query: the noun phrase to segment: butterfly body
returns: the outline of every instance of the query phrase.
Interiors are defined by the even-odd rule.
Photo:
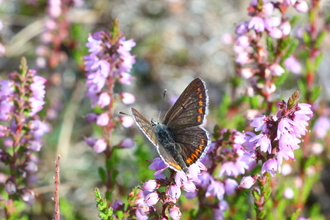
[[[175,103],[166,114],[162,123],[147,120],[143,115],[139,113],[136,109],[132,108],[132,114],[135,121],[138,126],[148,138],[156,147],[158,153],[165,163],[169,165],[169,167],[177,171],[182,171],[187,172],[189,166],[201,159],[206,152],[209,144],[209,136],[207,131],[200,126],[203,122],[207,113],[208,101],[208,97],[204,82],[199,78],[195,78],[187,87]]]

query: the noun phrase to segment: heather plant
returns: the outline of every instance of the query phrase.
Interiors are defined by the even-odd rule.
[[[11,64],[1,70],[0,91],[0,136],[1,140],[0,163],[0,219],[7,219],[176,219],[327,219],[329,215],[328,171],[329,147],[330,111],[323,98],[325,91],[317,75],[328,54],[326,50],[329,25],[329,6],[317,0],[252,0],[245,11],[248,17],[236,19],[229,34],[224,34],[222,43],[208,23],[212,18],[220,28],[226,23],[216,17],[208,6],[212,2],[192,1],[171,1],[164,3],[157,1],[134,2],[114,1],[110,7],[101,0],[94,4],[76,0],[60,0],[38,1],[30,0],[18,7],[0,1],[0,11],[9,11],[13,8],[25,15],[43,15],[39,31],[32,30],[39,35],[38,46],[31,48],[29,43],[23,44],[19,56],[26,51],[35,51],[35,55],[28,54],[20,62],[20,72],[13,72]],[[159,155],[153,154],[154,148],[135,125],[129,109],[137,104],[145,108],[163,109],[158,115],[145,115],[160,122],[166,110],[167,95],[161,101],[162,86],[169,86],[167,96],[179,95],[190,80],[198,76],[204,80],[209,96],[209,114],[204,125],[210,135],[210,142],[203,157],[189,167],[187,172],[173,170]],[[14,47],[3,32],[9,29],[8,17],[0,17],[0,65],[16,59],[12,56]],[[208,47],[213,41],[227,46],[228,59],[217,56],[217,49]],[[218,79],[229,69],[227,83],[219,83]],[[212,62],[225,62],[226,68],[219,68],[215,71]],[[199,34],[190,29],[196,26],[195,20],[202,21]],[[197,50],[194,39],[199,35],[208,39],[198,38]],[[34,66],[38,71],[28,69],[27,64]],[[176,47],[180,48],[172,54],[168,51]],[[171,89],[178,85],[177,94]],[[326,73],[330,66],[323,64]],[[178,24],[183,21],[184,25],[178,28]],[[43,139],[45,133],[51,133]]]
[[[6,122],[4,125],[0,125],[4,148],[1,149],[1,162],[6,165],[7,170],[2,173],[4,181],[3,196],[1,202],[6,219],[13,219],[18,218],[22,208],[22,201],[31,204],[35,201],[34,193],[32,187],[37,180],[35,174],[38,170],[38,165],[39,159],[37,154],[41,149],[43,145],[42,136],[46,133],[50,131],[49,125],[40,119],[40,117],[36,114],[42,110],[44,103],[46,79],[37,75],[36,71],[28,69],[25,58],[23,58],[20,67],[20,73],[14,71],[8,76],[8,80],[0,80],[0,105],[1,115],[0,120]]]

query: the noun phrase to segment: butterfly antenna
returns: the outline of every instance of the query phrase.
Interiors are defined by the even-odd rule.
[[[165,89],[163,93],[162,101],[160,111],[159,112],[158,121],[160,121],[160,117],[164,103],[164,101],[166,94],[167,90]]]
[[[119,113],[118,111],[119,114],[128,116],[132,117],[132,115],[125,113],[120,111]]]

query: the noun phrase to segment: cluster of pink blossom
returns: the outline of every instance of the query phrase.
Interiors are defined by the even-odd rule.
[[[313,115],[310,104],[300,103],[289,106],[283,101],[278,104],[281,110],[274,116],[259,115],[252,121],[251,126],[255,127],[257,134],[253,132],[247,132],[246,140],[244,144],[248,152],[259,156],[255,159],[263,161],[261,173],[269,172],[273,177],[280,170],[283,160],[294,160],[294,150],[298,149],[301,137],[306,134],[307,130],[308,122]],[[247,177],[242,180],[241,187],[248,188],[252,186],[256,179],[251,177]]]
[[[38,76],[34,70],[29,70],[28,71],[23,58],[22,63],[22,73],[13,72],[9,76],[9,80],[4,80],[0,81],[0,120],[7,121],[8,126],[0,125],[0,136],[4,138],[4,144],[7,148],[1,150],[0,160],[7,164],[15,164],[9,169],[15,169],[7,179],[5,189],[9,195],[16,195],[21,197],[24,202],[32,202],[34,198],[33,192],[27,189],[26,182],[23,180],[28,177],[27,183],[35,181],[36,178],[34,174],[38,169],[38,157],[32,153],[40,150],[43,144],[42,140],[42,136],[46,133],[50,131],[49,125],[41,120],[36,114],[42,110],[44,104],[45,92],[45,86],[46,80],[42,77]]]
[[[282,60],[285,52],[274,54],[273,58],[269,59],[270,53],[274,53],[271,48],[265,48],[262,43],[262,34],[264,33],[271,38],[275,40],[280,39],[285,39],[290,40],[289,35],[291,32],[291,23],[285,15],[288,8],[293,6],[298,12],[304,13],[308,11],[308,6],[306,2],[293,0],[291,1],[287,0],[275,2],[252,0],[248,9],[251,19],[238,25],[236,29],[238,36],[235,41],[235,45],[234,49],[237,54],[235,60],[240,67],[240,75],[244,78],[250,80],[253,90],[268,98],[275,91],[276,87],[274,83],[274,78],[278,77],[285,73],[284,65],[286,69],[296,74],[300,72],[301,68],[299,63],[294,56],[290,56],[283,61]],[[279,42],[276,46],[284,48],[289,45],[295,46],[292,42],[284,44],[283,42]],[[274,16],[274,9],[278,9],[281,13],[282,17]],[[275,47],[272,43],[268,42],[268,47]],[[286,47],[283,51],[290,51]],[[261,84],[258,79],[263,79]]]
[[[135,61],[135,57],[130,52],[135,43],[133,40],[125,40],[125,37],[119,37],[116,39],[110,32],[101,31],[90,35],[86,45],[90,54],[84,57],[86,74],[87,79],[86,84],[87,91],[86,95],[91,101],[91,107],[93,108],[97,107],[104,109],[102,113],[91,113],[86,116],[87,122],[95,123],[100,126],[114,126],[115,121],[112,115],[113,108],[113,104],[116,99],[120,99],[125,104],[131,104],[136,101],[133,94],[122,92],[116,96],[113,92],[113,88],[116,81],[122,84],[129,85],[133,77],[129,74]],[[92,147],[94,151],[99,153],[104,151],[106,148],[106,140],[103,138],[97,140],[93,138],[86,139],[88,145]],[[132,126],[134,122],[132,118],[127,116],[123,116],[118,119],[124,127],[128,127]],[[124,147],[132,147],[134,142],[126,138],[117,146]],[[107,105],[111,108],[104,110]]]

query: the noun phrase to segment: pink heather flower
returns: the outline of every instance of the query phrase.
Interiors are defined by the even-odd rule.
[[[294,6],[297,11],[301,13],[306,13],[309,9],[308,4],[304,1],[300,1],[298,0],[295,4]]]
[[[254,74],[253,69],[251,68],[241,68],[240,72],[240,76],[241,74],[242,78],[247,79],[251,78]]]
[[[134,119],[130,116],[124,116],[120,117],[120,120],[122,124],[125,128],[127,128],[131,127],[134,123]]]
[[[22,200],[30,204],[34,201],[35,197],[35,195],[33,191],[27,189],[23,189],[22,192],[21,196]]]
[[[214,181],[213,177],[207,172],[202,172],[201,175],[198,176],[198,180],[195,181],[197,185],[201,187],[202,188],[206,189],[207,186],[213,181]]]
[[[225,192],[228,195],[230,195],[234,193],[238,185],[238,183],[233,179],[228,178],[224,180]]]
[[[34,76],[33,78],[33,82],[30,86],[31,92],[32,90],[32,96],[29,101],[32,108],[30,114],[30,116],[33,116],[41,110],[43,105],[45,104],[44,100],[45,94],[45,87],[46,79],[45,79],[42,77],[38,76]],[[29,70],[30,73],[35,74],[36,74],[36,72],[31,70]]]
[[[115,200],[115,201],[112,206],[112,207],[115,211],[120,210],[122,210],[125,205],[121,200]]]
[[[292,188],[288,187],[286,188],[285,189],[283,195],[286,199],[292,199],[294,196],[294,190],[293,192]]]
[[[285,3],[288,5],[294,5],[296,2],[296,0],[284,0],[284,4]]]
[[[281,24],[281,18],[277,17],[266,17],[268,18],[264,18],[265,29],[269,31],[270,31],[277,27]]]
[[[220,170],[219,176],[223,176],[224,172],[225,173],[229,176],[234,176],[235,178],[238,174],[238,172],[235,165],[232,161],[228,161],[228,162],[223,163]]]
[[[124,148],[130,148],[134,146],[134,141],[130,138],[126,138],[124,139],[120,142],[119,147]]]
[[[95,55],[100,52],[101,52],[103,48],[102,41],[100,36],[102,32],[97,32],[92,35],[93,34],[89,34],[88,41],[86,44],[86,47],[88,47],[88,52],[93,53],[91,54]]]
[[[108,112],[105,112],[97,116],[96,123],[96,124],[100,126],[104,126],[108,125],[108,124],[110,120]]]
[[[120,96],[122,98],[122,102],[127,105],[131,104],[135,102],[135,98],[133,94],[124,92],[125,93],[121,93]]]
[[[267,135],[263,133],[260,134],[250,138],[249,142],[253,142],[255,145],[255,147],[259,147],[261,152],[268,152],[270,154],[272,150],[271,141]]]
[[[273,158],[269,159],[262,165],[262,174],[266,172],[268,172],[274,177],[276,174],[277,169],[278,165],[277,160]]]
[[[249,28],[248,30],[248,26],[247,22],[242,22],[244,23],[239,23],[241,24],[237,25],[235,32],[236,34],[241,35],[242,35],[248,32]]]
[[[249,29],[253,29],[257,32],[263,32],[265,28],[263,19],[260,17],[255,16],[254,18],[253,16],[249,22],[248,27]]]
[[[110,103],[110,97],[108,93],[104,92],[102,93],[101,93],[98,99],[97,104],[99,106],[102,108],[109,105]]]
[[[137,44],[132,39],[125,41],[125,37],[121,37],[123,38],[120,38],[119,43],[120,45],[117,51],[120,56],[120,59],[122,62],[118,69],[119,71],[118,73],[126,72],[130,72],[131,69],[133,64],[135,63],[135,56],[132,56],[130,53],[131,49]]]
[[[189,176],[187,177],[194,181],[197,181],[202,170],[206,171],[207,169],[204,165],[204,164],[199,161],[197,161],[197,162],[191,165],[188,169],[189,171],[187,176]]]
[[[244,35],[240,36],[236,39],[235,45],[245,48],[249,46],[250,45],[250,41],[249,37],[248,37]]]
[[[171,218],[174,220],[180,220],[181,216],[181,212],[178,206],[174,205],[170,208],[169,212],[171,213],[169,213]]]
[[[96,122],[96,120],[98,115],[94,113],[90,113],[86,115],[85,118],[87,121],[87,122],[92,123]]]
[[[193,199],[198,195],[198,191],[197,190],[193,192],[187,192],[185,193],[185,197],[188,199]]]
[[[173,185],[172,185],[168,188],[167,193],[171,198],[173,201],[177,201],[181,195],[181,193],[180,186],[179,186],[175,184]]]
[[[61,12],[61,0],[48,0],[48,13],[50,16],[55,18],[60,16]]]
[[[188,177],[185,173],[181,171],[182,172],[176,172],[175,181],[178,186],[183,188],[184,191],[188,192],[192,192],[196,190],[196,187],[191,178],[189,178]],[[190,177],[190,175],[188,176]]]
[[[3,44],[0,43],[0,57],[4,56],[5,54],[5,46],[4,48]]]
[[[237,55],[235,59],[236,62],[242,65],[246,64],[250,61],[249,54],[248,52],[244,52],[237,54]]]
[[[12,98],[14,90],[14,85],[12,81],[6,80],[1,80],[0,83],[0,120],[2,120],[4,121],[9,119],[10,118],[10,114],[14,106],[13,105]]]
[[[43,136],[51,131],[51,127],[48,123],[41,121],[37,120],[34,120],[30,121],[30,126],[31,130],[30,132],[33,136],[34,139],[38,141],[41,141],[42,137]]]
[[[154,192],[147,194],[145,198],[145,201],[148,206],[152,206],[156,204],[159,200],[159,196],[157,192]]]
[[[38,168],[37,164],[33,163],[35,162],[30,161],[26,163],[25,170],[31,173],[37,172],[38,170]]]
[[[279,39],[282,38],[283,34],[281,30],[278,28],[272,28],[269,32],[269,36],[275,39]]]
[[[40,151],[40,150],[42,146],[40,141],[36,140],[30,140],[28,141],[28,145],[27,147],[29,150],[37,152]]]
[[[221,42],[225,44],[225,45],[229,45],[232,44],[234,39],[233,40],[233,35],[229,33],[224,33],[226,34],[222,35],[221,40]]]
[[[256,128],[253,130],[258,131],[267,132],[267,126],[265,122],[266,118],[266,116],[262,115],[257,115],[253,120],[250,125]]]
[[[7,132],[8,132],[8,128],[6,126],[0,125],[0,137],[2,137],[6,136]]]
[[[263,5],[262,10],[265,15],[272,15],[272,14],[274,10],[274,5],[271,3],[267,3]]]
[[[289,21],[285,21],[280,25],[280,29],[282,30],[283,35],[289,35],[291,31],[291,25]]]
[[[223,220],[225,219],[224,212],[229,209],[229,206],[227,202],[223,200],[217,203],[218,207],[217,209],[213,209],[213,215],[215,220]]]
[[[292,167],[288,164],[286,163],[282,165],[281,170],[281,174],[284,176],[289,175],[292,171]]]
[[[130,85],[131,83],[132,78],[133,78],[130,74],[123,72],[124,73],[120,73],[119,82],[122,84],[126,85]]]
[[[275,76],[280,76],[285,72],[283,68],[277,63],[274,63],[269,66],[269,70],[270,70],[272,75]]]
[[[168,167],[163,161],[161,158],[157,157],[158,158],[153,159],[151,164],[150,164],[148,168],[154,170],[158,171],[157,172],[156,171],[154,175],[158,175],[159,174],[165,169]]]
[[[222,200],[225,192],[224,184],[222,182],[216,181],[214,179],[214,181],[210,183],[208,187],[205,195],[206,197],[215,196],[220,200]]]
[[[143,189],[147,191],[152,192],[159,188],[160,186],[161,185],[157,182],[158,181],[153,179],[151,180],[146,181],[143,185]]]
[[[256,181],[256,179],[250,176],[244,176],[241,181],[239,186],[240,188],[244,188],[248,189],[252,187]]]
[[[321,139],[325,138],[326,134],[327,134],[330,128],[330,120],[329,118],[325,116],[322,116],[318,118],[315,123],[314,126],[313,130],[316,136],[317,137]]]
[[[6,192],[10,195],[14,194],[15,192],[16,194],[16,190],[17,190],[15,185],[11,180],[7,180],[7,181],[4,188]]]
[[[106,148],[107,144],[103,138],[101,139],[96,140],[96,141],[92,147],[93,149],[96,153],[100,153],[104,151]]]
[[[310,218],[300,217],[298,217],[297,220],[310,220]]]

